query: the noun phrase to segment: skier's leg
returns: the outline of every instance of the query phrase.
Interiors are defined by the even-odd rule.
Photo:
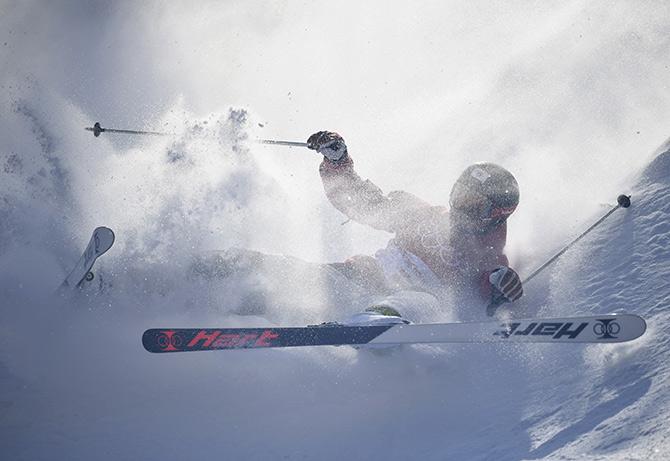
[[[209,281],[223,279],[237,275],[250,275],[258,272],[266,256],[260,252],[233,247],[223,251],[217,251],[200,255],[195,258],[189,269],[190,276],[194,278],[201,278]]]
[[[351,274],[367,275],[360,264],[355,267],[351,263],[323,264],[307,262],[291,256],[266,254],[246,249],[232,248],[224,251],[210,253],[195,259],[189,271],[190,278],[203,286],[213,299],[213,303],[226,308],[229,312],[242,315],[261,315],[272,321],[287,323],[316,322],[335,317],[346,307],[353,309],[364,309],[371,293],[357,281],[352,281]]]
[[[348,259],[341,263],[330,263],[327,265],[336,270],[353,283],[357,285],[370,294],[382,295],[388,293],[389,289],[383,272],[375,259],[369,256],[363,255],[358,255]]]

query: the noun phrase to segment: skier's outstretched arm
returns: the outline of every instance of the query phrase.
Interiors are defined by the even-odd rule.
[[[395,190],[387,195],[378,187],[369,180],[364,180],[355,172],[352,159],[348,154],[346,145],[341,136],[334,132],[321,131],[310,136],[308,140],[308,147],[324,155],[324,159],[320,166],[320,173],[323,183],[325,192],[330,202],[340,211],[353,220],[380,230],[391,232],[397,232],[399,228],[414,211],[431,206],[409,193]]]

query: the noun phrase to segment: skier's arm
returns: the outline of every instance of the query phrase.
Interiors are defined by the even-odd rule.
[[[517,273],[509,267],[509,260],[503,251],[506,243],[506,223],[502,223],[496,229],[495,228],[484,242],[486,246],[490,251],[491,256],[484,264],[480,271],[480,292],[485,300],[490,301],[495,298],[507,302],[515,301],[522,296],[523,292],[521,281]]]
[[[380,230],[396,233],[414,210],[430,206],[407,192],[397,191],[385,195],[380,188],[368,180],[363,180],[354,170],[353,161],[346,151],[346,147],[341,137],[334,133],[320,132],[311,136],[307,143],[324,155],[324,159],[319,168],[326,195],[333,206],[353,220]]]

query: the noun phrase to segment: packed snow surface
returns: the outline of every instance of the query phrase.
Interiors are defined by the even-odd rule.
[[[486,460],[578,459],[663,460],[670,451],[668,310],[670,303],[670,143],[654,150],[668,135],[668,6],[663,2],[624,4],[565,2],[544,6],[444,3],[358,6],[356,1],[331,10],[326,3],[261,5],[204,3],[199,10],[178,2],[138,4],[0,3],[0,390],[0,451],[5,459],[38,460],[233,458],[262,459],[453,459]],[[365,306],[365,294],[337,288],[318,264],[380,249],[391,236],[345,220],[324,198],[317,171],[319,158],[309,150],[256,144],[256,137],[302,141],[319,129],[335,129],[345,137],[360,174],[386,190],[405,189],[434,204],[444,204],[454,178],[473,160],[495,161],[509,168],[521,183],[521,205],[510,221],[508,251],[513,266],[526,275],[612,207],[619,193],[632,195],[632,207],[619,210],[525,288],[526,295],[505,315],[549,317],[626,311],[646,318],[649,328],[641,339],[620,345],[430,345],[380,351],[330,347],[151,355],[141,348],[142,331],[155,327],[299,325],[341,319]],[[78,259],[94,228],[101,224],[115,229],[117,242],[95,265],[96,278],[80,290],[58,295],[54,291]],[[484,319],[483,306],[466,302],[415,314],[415,322]],[[245,270],[244,264],[212,268],[203,262],[244,249],[264,254],[261,272]],[[170,136],[126,137],[83,131],[96,120],[109,127],[165,131]]]

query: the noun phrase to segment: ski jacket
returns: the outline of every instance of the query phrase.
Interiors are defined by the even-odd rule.
[[[444,206],[433,206],[406,192],[394,191],[387,194],[370,181],[361,179],[354,169],[353,160],[348,156],[336,163],[325,159],[320,166],[320,173],[327,197],[334,207],[353,220],[376,229],[396,234],[389,246],[397,248],[420,260],[442,284],[459,289],[470,289],[475,285],[485,300],[491,300],[491,286],[487,278],[491,271],[502,265],[507,266],[509,261],[503,252],[506,241],[506,223],[502,223],[484,233],[475,233],[462,229]]]

